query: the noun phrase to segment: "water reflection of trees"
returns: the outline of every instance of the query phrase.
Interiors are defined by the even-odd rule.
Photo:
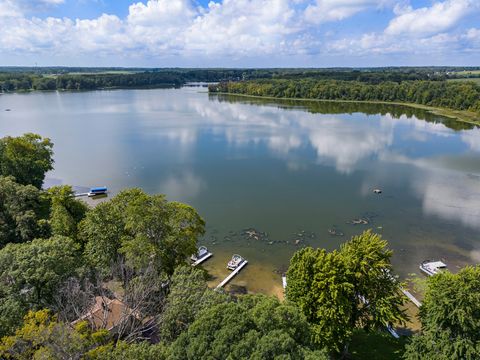
[[[329,114],[362,113],[369,115],[384,115],[389,114],[394,118],[399,118],[404,115],[409,118],[413,117],[433,123],[442,123],[447,127],[454,130],[469,130],[475,128],[475,125],[458,121],[454,119],[438,115],[426,110],[404,105],[373,103],[351,102],[329,101],[288,100],[284,99],[271,99],[249,98],[241,96],[217,94],[209,94],[209,99],[221,102],[276,106],[283,109],[294,108],[301,108],[311,113]]]

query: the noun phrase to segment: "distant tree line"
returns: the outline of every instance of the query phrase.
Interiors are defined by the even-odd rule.
[[[325,80],[351,81],[369,84],[397,83],[422,80],[429,81],[440,81],[451,78],[464,77],[460,71],[466,70],[473,71],[477,68],[370,68],[360,69],[343,68],[321,69],[220,69],[185,69],[175,68],[153,69],[129,68],[78,68],[50,67],[46,68],[0,67],[0,92],[7,92],[41,90],[87,90],[121,88],[138,88],[177,87],[189,82],[215,82],[269,79],[300,80],[304,81]]]
[[[209,86],[209,92],[215,92],[281,98],[292,98],[360,101],[376,101],[413,103],[430,106],[441,107],[458,110],[465,110],[480,112],[480,86],[472,82],[422,81],[406,81],[396,82],[388,81],[374,84],[357,81],[326,80],[306,79],[296,80],[277,79],[273,80],[263,80],[232,82],[224,82]]]
[[[188,82],[215,82],[229,80],[238,80],[242,79],[243,71],[235,70],[207,70],[177,71],[158,71],[140,72],[120,73],[122,72],[102,73],[48,74],[10,72],[0,73],[0,92],[30,91],[33,90],[87,90],[121,88],[145,88],[168,87],[177,87],[183,85]]]

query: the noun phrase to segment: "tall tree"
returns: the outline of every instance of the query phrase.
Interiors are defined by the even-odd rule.
[[[42,186],[46,172],[53,169],[53,144],[48,138],[44,138],[36,134],[29,133],[18,137],[5,137],[0,140],[0,175],[7,176],[13,176],[18,183],[26,185],[30,184],[40,189]]]
[[[354,237],[342,246],[340,251],[333,251],[329,253],[323,249],[306,248],[295,253],[291,260],[289,269],[287,273],[288,284],[286,292],[287,299],[297,304],[310,322],[314,325],[316,341],[325,346],[334,352],[346,351],[346,346],[355,328],[359,327],[367,330],[391,322],[401,322],[406,318],[401,308],[404,300],[399,290],[399,285],[391,273],[390,257],[393,253],[386,248],[387,243],[378,235],[366,230],[363,234]]]
[[[126,263],[132,270],[141,270],[152,264],[169,275],[173,274],[175,267],[196,251],[197,238],[204,233],[204,221],[192,207],[174,202],[168,202],[163,195],[149,196],[137,188],[123,191],[110,201],[100,204],[94,209],[90,211],[80,225],[81,231],[80,237],[85,243],[85,250],[86,256],[92,264],[99,268],[108,269],[116,262],[119,257],[124,257]]]
[[[53,359],[72,359],[70,360],[91,359],[90,351],[107,343],[109,339],[109,335],[108,331],[104,330],[92,332],[89,326],[84,322],[80,322],[72,329],[69,324],[58,322],[56,316],[49,311],[45,309],[35,312],[29,311],[24,318],[23,325],[12,335],[2,338],[0,344],[0,358],[7,360]]]
[[[0,315],[4,328],[0,328],[0,336],[8,333],[26,310],[47,307],[53,303],[55,292],[60,283],[72,275],[79,265],[79,254],[75,243],[69,238],[57,236],[49,239],[37,239],[30,242],[19,244],[9,244],[0,250]],[[12,312],[13,308],[20,312]]]
[[[480,265],[474,267],[466,267],[457,274],[445,272],[436,275],[428,279],[426,294],[420,310],[420,318],[423,326],[420,334],[413,336],[405,354],[404,358],[408,360],[419,360],[436,359],[440,360],[455,359],[480,359]]]
[[[50,218],[49,220],[53,235],[60,235],[69,237],[76,241],[77,238],[78,226],[79,222],[83,219],[88,209],[87,205],[74,197],[74,193],[71,186],[56,186],[48,189],[48,195],[51,201],[50,212]]]
[[[4,177],[0,176],[0,248],[4,246],[8,243],[18,243],[28,241],[38,237],[48,236],[49,232],[49,228],[47,220],[48,216],[48,203],[47,199],[41,191],[31,185],[22,185],[15,182],[13,177]]]
[[[238,299],[238,303],[232,302],[222,303],[208,308],[201,312],[196,319],[190,326],[171,346],[171,358],[178,359],[265,359],[327,359],[324,352],[313,347],[311,343],[310,327],[303,315],[295,306],[280,303],[277,299],[259,295],[255,296],[247,296]]]
[[[180,266],[175,271],[170,281],[170,290],[166,300],[166,303],[158,322],[160,335],[163,340],[168,342],[172,342],[183,332],[187,329],[195,319],[199,312],[216,304],[227,302],[228,300],[227,296],[209,289],[205,280],[205,272],[199,269],[188,266]]]

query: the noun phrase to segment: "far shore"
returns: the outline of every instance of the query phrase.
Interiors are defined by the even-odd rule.
[[[428,111],[436,115],[447,117],[462,122],[480,126],[480,115],[476,113],[468,111],[456,110],[445,108],[428,106],[414,103],[400,102],[376,101],[346,100],[317,99],[303,98],[291,98],[281,97],[263,96],[243,94],[239,93],[217,92],[210,92],[210,94],[226,95],[260,99],[279,100],[301,101],[306,102],[308,101],[321,102],[356,103],[379,104],[394,105],[407,106]]]

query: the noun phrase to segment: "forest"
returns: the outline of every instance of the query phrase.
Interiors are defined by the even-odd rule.
[[[53,145],[50,139],[29,133],[18,137],[3,137],[0,144],[0,359],[170,359],[351,359],[356,345],[370,351],[358,336],[376,339],[373,347],[379,346],[378,339],[386,339],[385,324],[403,325],[407,318],[404,305],[406,300],[400,292],[401,283],[395,276],[387,241],[370,230],[354,236],[334,251],[303,246],[292,256],[287,273],[288,283],[284,300],[260,294],[241,295],[210,289],[207,285],[209,274],[200,267],[192,267],[189,261],[205,231],[205,221],[190,205],[169,201],[161,194],[150,195],[139,189],[126,189],[93,207],[75,197],[71,186],[62,185],[43,189],[45,174],[54,168]],[[428,279],[420,317],[422,328],[418,334],[399,340],[388,340],[392,345],[379,358],[415,360],[440,359],[475,359],[480,357],[480,266],[463,268],[456,274],[443,272]]]
[[[350,68],[336,68],[316,69],[312,68],[298,69],[282,68],[260,69],[232,69],[212,68],[204,69],[170,68],[151,69],[139,68],[77,68],[55,67],[0,67],[0,93],[21,91],[48,90],[91,90],[104,89],[178,87],[190,82],[212,82],[239,81],[265,79],[304,80],[328,80],[351,81],[368,84],[381,84],[387,82],[398,82],[419,80],[430,81],[443,81],[447,79],[464,79],[468,77],[480,76],[476,68],[456,67],[424,67]]]
[[[277,98],[329,100],[364,101],[397,102],[418,104],[422,105],[475,112],[480,114],[480,86],[472,82],[464,81],[460,82],[415,80],[411,81],[383,81],[379,83],[371,83],[359,81],[327,80],[320,80],[308,78],[295,80],[279,79],[256,80],[233,82],[223,82],[209,86],[209,91],[213,92]]]

